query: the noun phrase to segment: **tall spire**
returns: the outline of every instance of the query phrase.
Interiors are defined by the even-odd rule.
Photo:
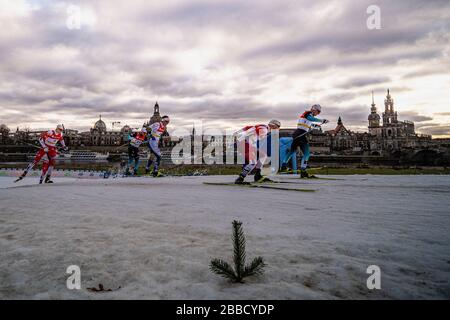
[[[374,100],[374,91],[372,91],[372,97],[371,112],[372,114],[377,112],[376,106]]]
[[[387,94],[384,104],[385,102],[385,111],[383,114],[383,125],[389,125],[397,123],[397,114],[394,110],[394,98],[393,100],[390,94],[390,89],[387,90]]]
[[[158,103],[157,100],[154,106],[154,112],[150,119],[150,120],[148,124],[150,125],[154,123],[159,122],[161,121],[160,110],[160,108]]]
[[[385,101],[385,113],[388,113],[393,112],[393,102],[390,93],[390,89],[387,89],[387,93]]]

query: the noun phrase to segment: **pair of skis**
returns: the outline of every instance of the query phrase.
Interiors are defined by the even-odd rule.
[[[50,180],[46,181],[46,178],[45,178],[39,182],[41,183],[39,184],[50,184],[54,183],[54,182]],[[23,175],[19,176],[15,181],[14,179],[14,183],[16,183],[22,180],[27,176],[22,174]]]
[[[311,189],[292,188],[286,187],[278,187],[274,185],[281,184],[288,184],[290,183],[295,184],[292,182],[278,181],[275,181],[271,182],[255,183],[245,182],[241,184],[229,183],[202,182],[206,185],[225,186],[241,187],[270,189],[279,190],[291,191],[304,192],[314,192],[317,190]]]
[[[26,177],[22,175],[20,176],[15,180],[14,179],[14,183],[16,183],[20,181]]]

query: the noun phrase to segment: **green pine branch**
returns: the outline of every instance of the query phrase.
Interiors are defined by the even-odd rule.
[[[245,239],[242,228],[242,222],[234,220],[232,223],[233,227],[233,236],[234,256],[234,260],[235,270],[237,278],[241,279],[244,270],[245,262]]]
[[[243,278],[250,276],[262,275],[264,267],[266,266],[262,257],[255,258],[249,265],[245,265],[246,256],[245,247],[245,238],[242,227],[242,222],[236,220],[232,222],[233,228],[233,237],[234,257],[233,259],[235,268],[233,269],[230,264],[220,259],[213,259],[210,263],[210,270],[213,272],[234,282],[243,283]]]
[[[264,270],[263,270],[266,265],[262,257],[256,257],[250,264],[246,266],[243,273],[243,277],[251,276],[255,275],[259,275],[263,274]]]
[[[237,277],[232,267],[226,262],[220,259],[212,259],[210,263],[210,270],[215,273],[220,275],[225,278],[229,279],[236,282],[237,281]]]

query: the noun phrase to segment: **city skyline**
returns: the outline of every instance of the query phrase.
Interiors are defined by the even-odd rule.
[[[131,4],[109,5],[107,1],[72,1],[20,0],[12,2],[3,0],[0,4],[0,19],[5,27],[0,30],[0,56],[2,63],[0,70],[0,124],[4,123],[13,131],[17,127],[44,130],[63,122],[67,128],[83,131],[91,128],[100,114],[110,129],[112,122],[120,121],[121,125],[140,126],[151,117],[155,100],[161,105],[161,113],[170,115],[172,119],[169,130],[176,127],[191,127],[194,121],[202,120],[210,127],[237,129],[248,124],[265,122],[272,118],[281,120],[283,127],[294,127],[299,114],[313,103],[320,103],[324,108],[321,116],[332,122],[323,129],[331,130],[340,115],[348,129],[367,132],[367,117],[370,112],[373,90],[379,115],[383,112],[386,90],[390,88],[400,120],[414,120],[417,133],[430,134],[437,138],[450,136],[450,65],[450,3],[446,1],[347,1],[279,1],[214,1],[135,1]],[[381,12],[381,30],[369,30],[366,25],[368,5],[379,5]],[[71,4],[81,11],[80,29],[66,26]]]

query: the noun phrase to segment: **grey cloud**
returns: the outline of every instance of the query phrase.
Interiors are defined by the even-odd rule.
[[[345,125],[362,125],[367,123],[367,117],[370,112],[369,108],[365,106],[359,105],[353,105],[345,108],[339,107],[326,107],[324,111],[322,112],[321,117],[326,118],[332,122],[337,120],[340,116],[341,117]]]
[[[419,63],[422,61],[428,61],[434,58],[442,58],[442,48],[430,48],[418,50],[414,46],[410,48],[387,53],[376,51],[372,51],[361,54],[352,53],[340,54],[336,52],[332,55],[324,57],[319,56],[313,61],[299,61],[293,57],[293,61],[289,64],[278,68],[278,71],[291,75],[309,73],[315,73],[332,69],[340,68],[345,72],[348,68],[355,69],[361,69],[366,70],[369,74],[371,69],[395,65],[403,61],[408,60],[412,63]],[[316,55],[315,51],[303,54],[307,57]]]
[[[142,15],[144,19],[154,19],[157,21],[175,21],[178,23],[194,23],[200,26],[201,25],[207,23],[213,23],[222,20],[226,17],[226,19],[235,19],[243,15],[242,12],[251,9],[251,4],[243,2],[234,2],[230,1],[222,2],[219,1],[215,2],[207,2],[195,1],[191,3],[181,3],[178,5],[156,13],[152,12],[146,12]]]
[[[415,124],[415,128],[418,129],[427,128],[436,127],[440,126],[440,124],[435,122],[430,122],[426,123],[421,123]]]
[[[349,89],[356,87],[363,87],[367,86],[372,85],[372,86],[378,84],[388,82],[390,81],[390,78],[386,76],[380,76],[376,77],[372,76],[369,76],[365,77],[357,77],[348,79],[341,83],[337,85],[338,88]]]
[[[358,95],[366,96],[368,97],[368,101],[371,101],[371,95],[373,90],[374,94],[375,102],[378,106],[379,102],[383,102],[385,97],[387,93],[387,89],[390,89],[391,94],[395,95],[396,94],[402,92],[408,92],[412,90],[410,87],[404,86],[400,86],[392,85],[394,86],[389,85],[391,86],[376,86],[362,90],[358,91]]]
[[[330,102],[331,103],[339,103],[351,100],[356,97],[356,94],[351,92],[341,92],[343,93],[332,94],[325,96],[322,100],[326,103]]]
[[[437,125],[435,126],[431,126],[421,127],[420,130],[422,133],[434,135],[450,135],[450,126],[448,125]]]
[[[201,97],[207,95],[221,95],[221,90],[219,88],[207,83],[203,83],[196,79],[171,77],[167,74],[149,73],[139,77],[135,83],[137,86],[145,88],[158,95],[169,95],[180,98],[193,97]]]
[[[403,79],[409,79],[419,77],[423,77],[432,75],[447,74],[448,74],[448,71],[444,68],[447,68],[444,66],[439,66],[441,67],[431,68],[426,68],[415,71],[408,73],[406,73],[403,77]]]
[[[400,115],[401,117],[401,118],[416,122],[423,122],[433,120],[433,118],[428,116],[421,115],[414,111],[402,111]]]
[[[68,87],[77,88],[84,88],[93,85],[101,80],[101,75],[95,73],[90,70],[86,67],[80,68],[66,68],[58,70],[42,67],[40,67],[26,72],[25,75],[26,76],[39,81],[46,82],[46,83],[51,82],[56,85],[63,85]]]

